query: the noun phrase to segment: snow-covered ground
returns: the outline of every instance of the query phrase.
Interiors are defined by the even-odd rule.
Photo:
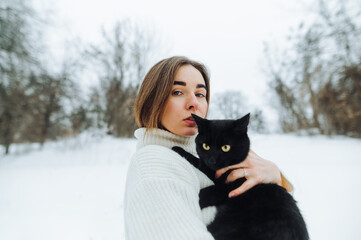
[[[126,174],[130,156],[135,150],[135,139],[120,139],[84,134],[78,138],[46,143],[42,150],[36,145],[18,145],[11,148],[12,153],[5,157],[1,154],[0,161],[0,240],[45,240],[62,239],[73,240],[124,239],[123,214],[123,198]],[[329,138],[321,136],[311,137],[300,137],[292,135],[251,135],[252,147],[256,153],[275,162],[295,186],[294,195],[306,220],[312,240],[359,240],[361,235],[361,140],[339,137]]]

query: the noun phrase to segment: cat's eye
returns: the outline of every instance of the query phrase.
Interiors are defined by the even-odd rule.
[[[209,147],[206,143],[202,143],[204,144],[202,145],[204,150],[208,150],[207,151],[210,149],[210,145]]]
[[[223,145],[221,148],[223,152],[227,152],[231,149],[230,145]]]

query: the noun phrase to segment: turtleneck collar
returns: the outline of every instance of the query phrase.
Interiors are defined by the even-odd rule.
[[[158,145],[166,147],[171,149],[174,146],[178,146],[191,153],[196,156],[195,145],[195,137],[197,136],[185,137],[179,136],[165,130],[159,129],[150,129],[146,134],[146,128],[138,128],[134,134],[138,141],[137,144],[137,150],[145,146],[150,145]]]

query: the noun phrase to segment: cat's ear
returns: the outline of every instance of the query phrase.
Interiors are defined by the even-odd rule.
[[[235,131],[238,133],[242,133],[246,131],[247,131],[247,129],[249,122],[250,117],[250,113],[247,114],[241,118],[235,121]]]
[[[209,120],[200,117],[194,114],[191,114],[197,124],[198,128],[198,131],[201,131],[202,127],[206,125],[208,121]]]

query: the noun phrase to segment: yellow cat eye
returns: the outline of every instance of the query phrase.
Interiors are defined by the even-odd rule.
[[[208,151],[210,148],[206,143],[202,143],[204,144],[202,145],[205,151],[206,149]]]
[[[221,147],[222,151],[227,152],[231,149],[230,145],[224,145]]]

